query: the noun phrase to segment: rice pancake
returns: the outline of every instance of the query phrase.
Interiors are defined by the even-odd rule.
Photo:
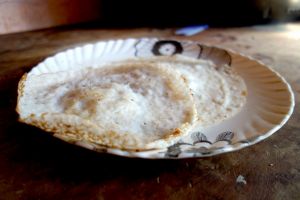
[[[190,91],[181,75],[170,68],[160,67],[155,64],[145,62],[141,63],[121,62],[97,67],[51,73],[45,73],[38,75],[24,75],[18,86],[18,100],[17,111],[20,116],[20,121],[36,126],[46,131],[53,132],[55,136],[71,141],[86,141],[114,148],[133,150],[141,150],[166,147],[173,144],[188,133],[197,120],[197,111]]]
[[[205,127],[218,123],[233,116],[239,112],[246,102],[247,88],[243,78],[239,76],[237,72],[228,65],[218,67],[213,63],[207,60],[197,59],[185,56],[178,55],[174,56],[162,56],[145,59],[137,59],[129,61],[134,63],[138,62],[142,65],[144,63],[150,63],[158,67],[163,68],[172,69],[182,74],[188,85],[191,90],[196,105],[198,116],[198,125]]]

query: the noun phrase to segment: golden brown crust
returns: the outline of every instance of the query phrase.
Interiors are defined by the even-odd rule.
[[[142,146],[135,138],[129,135],[121,135],[115,132],[111,131],[106,131],[99,134],[100,127],[93,123],[88,120],[86,120],[74,115],[59,114],[51,113],[44,113],[39,117],[33,114],[29,117],[24,119],[20,119],[20,121],[25,123],[30,124],[47,132],[52,133],[54,136],[64,140],[65,141],[72,143],[81,141],[85,141],[112,148],[116,148],[124,150],[135,151],[140,151],[145,150],[156,149],[155,144],[157,142],[163,142],[168,144],[172,144],[182,137],[182,134],[187,132],[190,127],[188,124],[184,124],[181,128],[177,128],[165,137],[146,146]],[[72,123],[68,123],[68,121],[77,122],[77,124]],[[120,143],[116,143],[117,140]]]
[[[100,134],[99,133],[100,128],[93,123],[87,120],[82,119],[77,116],[61,114],[49,113],[44,113],[39,117],[32,115],[29,117],[24,119],[20,119],[20,121],[34,126],[53,134],[57,137],[63,139],[68,142],[81,141],[87,141],[102,145],[108,146],[114,148],[124,149],[124,146],[137,146],[140,144],[134,138],[128,135],[120,135],[115,132],[111,131],[106,131]],[[127,148],[130,150],[135,150],[144,149],[141,147],[137,149],[135,148]],[[76,126],[72,123],[68,123],[68,121],[77,122]],[[119,140],[119,143],[114,142]]]
[[[24,93],[25,82],[27,78],[27,73],[25,73],[21,78],[18,84],[17,94],[18,92],[17,102],[16,109],[15,109],[17,113],[20,113],[19,105],[21,97],[25,94]]]

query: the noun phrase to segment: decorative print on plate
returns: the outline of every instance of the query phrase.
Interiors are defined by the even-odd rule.
[[[195,132],[191,134],[192,143],[188,143],[183,141],[181,141],[169,147],[168,147],[167,151],[165,155],[167,157],[175,158],[179,156],[182,152],[186,152],[192,154],[193,154],[194,157],[202,155],[209,154],[210,152],[218,147],[211,148],[211,145],[218,143],[225,142],[224,144],[226,145],[231,144],[231,141],[234,136],[234,132],[226,131],[228,132],[223,132],[218,135],[214,142],[208,140],[207,136],[204,133],[200,132]]]
[[[171,56],[177,54],[181,54],[183,52],[183,48],[180,42],[175,41],[171,40],[159,40],[161,41],[157,41],[152,48],[152,53],[157,56]]]
[[[189,57],[200,59],[204,59],[209,60],[215,63],[217,67],[222,66],[226,64],[230,66],[231,64],[231,57],[229,53],[225,50],[218,48],[214,47],[210,47],[197,43],[189,41],[162,40],[156,39],[142,39],[138,41],[135,47],[136,49],[135,55],[138,57],[142,57],[161,56],[172,56],[178,54]]]

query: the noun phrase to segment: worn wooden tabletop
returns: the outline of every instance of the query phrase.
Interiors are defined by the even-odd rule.
[[[300,24],[287,24],[278,26],[269,26],[227,29],[210,29],[191,37],[175,36],[173,29],[139,29],[121,30],[88,28],[84,29],[76,28],[63,28],[0,36],[0,199],[122,199],[274,199],[300,199],[300,109],[299,105],[300,95]],[[187,39],[193,40],[228,48],[253,57],[271,66],[284,76],[290,83],[295,93],[296,99],[296,105],[294,113],[286,125],[271,137],[253,146],[235,152],[207,158],[178,160],[153,160],[131,159],[112,156],[97,153],[68,144],[52,137],[40,130],[17,122],[17,116],[14,110],[16,103],[16,89],[18,81],[21,75],[44,58],[67,48],[89,42],[111,38],[143,37],[146,36]]]

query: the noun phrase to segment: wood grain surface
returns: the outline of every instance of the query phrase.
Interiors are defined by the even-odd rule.
[[[172,29],[159,30],[155,29],[108,30],[92,28],[88,29],[72,28],[62,28],[8,35],[0,37],[0,199],[26,199],[100,199],[217,199],[300,199],[300,109],[299,105],[300,87],[300,40],[297,36],[300,25],[269,26],[229,29],[211,29],[191,37],[175,36]],[[271,66],[279,72],[290,82],[296,97],[296,108],[291,118],[286,125],[271,137],[255,145],[235,152],[207,158],[176,160],[153,160],[131,159],[101,154],[68,144],[52,137],[45,132],[21,123],[17,122],[17,116],[15,112],[17,83],[23,73],[29,70],[41,60],[62,50],[89,42],[105,39],[135,37],[144,37],[146,36],[186,39],[194,40],[231,49],[253,57]]]

